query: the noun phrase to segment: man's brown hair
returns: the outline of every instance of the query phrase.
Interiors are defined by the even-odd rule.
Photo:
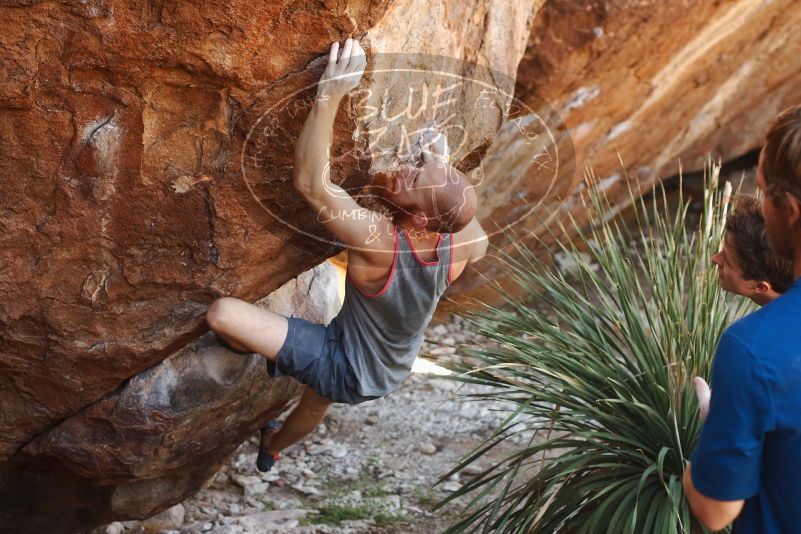
[[[770,127],[766,137],[766,141],[763,151],[763,161],[762,168],[767,192],[780,201],[785,192],[789,192],[801,202],[801,104],[785,110],[776,117]]]
[[[760,201],[755,197],[748,195],[740,195],[736,199],[734,209],[727,218],[725,227],[726,235],[730,239],[745,279],[769,282],[773,290],[779,293],[784,293],[792,284],[794,279],[792,262],[786,260],[775,253],[770,244],[765,229],[764,220],[761,211]]]

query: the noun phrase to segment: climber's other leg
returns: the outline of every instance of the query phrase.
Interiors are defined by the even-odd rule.
[[[288,329],[286,318],[247,302],[232,297],[223,297],[213,302],[207,311],[206,318],[209,327],[224,341],[236,350],[256,352],[273,361],[284,343]]]
[[[332,401],[322,396],[307,386],[304,390],[300,402],[287,418],[278,432],[273,434],[265,433],[261,447],[271,454],[277,453],[298,441],[313,431],[324,418]]]

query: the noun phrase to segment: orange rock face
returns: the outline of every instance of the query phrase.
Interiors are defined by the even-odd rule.
[[[632,1],[628,0],[405,0],[169,2],[106,0],[63,2],[13,0],[0,7],[0,350],[0,530],[72,531],[107,521],[152,515],[191,494],[266,415],[278,414],[298,390],[294,384],[270,380],[254,359],[234,358],[206,337],[205,310],[214,299],[227,294],[254,302],[339,249],[291,186],[293,149],[332,41],[358,36],[373,58],[359,90],[340,109],[332,145],[333,178],[358,194],[374,173],[387,170],[404,158],[417,129],[433,124],[447,128],[458,164],[476,180],[482,201],[480,216],[499,247],[527,232],[541,233],[549,218],[581,214],[575,187],[587,163],[621,205],[626,197],[618,151],[630,176],[645,186],[676,170],[679,157],[687,168],[699,168],[708,152],[729,160],[759,146],[767,122],[780,109],[801,99],[801,6],[791,0]],[[482,279],[466,277],[451,293],[476,294]],[[491,277],[504,276],[490,261],[478,267]]]
[[[677,174],[681,163],[684,171],[701,170],[708,156],[728,161],[760,147],[769,122],[781,109],[801,102],[801,42],[797,30],[801,17],[801,4],[788,0],[765,3],[746,0],[702,1],[548,0],[537,13],[524,56],[518,67],[516,97],[520,100],[524,118],[547,117],[556,109],[560,120],[545,120],[555,148],[550,154],[567,156],[552,163],[560,168],[553,174],[544,175],[519,129],[507,121],[482,160],[487,189],[482,196],[481,216],[486,228],[493,228],[493,221],[507,222],[515,209],[527,213],[531,206],[538,206],[537,214],[517,223],[518,233],[502,232],[493,237],[493,244],[503,248],[529,231],[545,237],[555,218],[566,221],[569,214],[580,222],[584,219],[582,204],[576,201],[588,165],[618,210],[630,202],[625,176],[632,180],[634,189],[648,190],[657,180]],[[492,299],[479,276],[461,278],[450,294]],[[503,280],[505,274],[496,262],[486,261],[477,267],[486,277]]]
[[[508,86],[523,53],[537,2],[475,1],[215,1],[202,3],[101,0],[56,3],[21,0],[0,6],[0,228],[0,489],[0,530],[70,531],[117,518],[142,517],[167,507],[190,494],[266,415],[279,413],[298,389],[271,381],[251,362],[217,353],[212,343],[198,340],[207,330],[203,314],[214,299],[225,294],[254,301],[338,250],[337,244],[318,239],[325,232],[290,184],[293,147],[332,40],[358,36],[369,52],[391,58],[417,52],[457,59],[455,75],[470,76],[461,60],[492,62],[510,78],[491,84]],[[450,107],[465,132],[462,154],[490,142],[503,119],[500,109],[475,115],[457,98]],[[353,131],[363,127],[362,140],[378,139],[364,121],[364,103],[357,96],[344,103],[334,133],[334,155],[354,147]],[[369,180],[370,158],[345,158],[335,162],[336,179],[358,188]],[[388,80],[366,75],[364,83],[384,111],[401,102],[409,86],[388,86],[388,101],[376,85]],[[212,387],[220,404],[205,401],[203,388]],[[220,368],[203,367],[204,354]],[[183,426],[200,420],[191,433]]]

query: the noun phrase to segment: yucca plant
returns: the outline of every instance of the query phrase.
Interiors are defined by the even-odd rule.
[[[579,250],[588,251],[592,262],[578,261],[575,273],[562,273],[530,248],[519,244],[504,259],[518,290],[504,291],[504,306],[483,306],[466,318],[468,328],[482,335],[486,341],[463,352],[481,365],[456,376],[458,380],[492,387],[488,393],[468,395],[472,400],[508,401],[513,407],[504,423],[479,447],[442,479],[480,459],[485,468],[437,506],[462,498],[467,503],[449,531],[567,533],[698,533],[704,530],[692,516],[682,493],[682,473],[701,431],[697,403],[691,381],[695,375],[707,377],[717,343],[725,327],[752,308],[748,300],[721,292],[711,258],[720,244],[731,189],[718,191],[719,167],[709,165],[698,229],[688,229],[688,201],[679,193],[678,206],[670,206],[663,188],[655,188],[648,201],[629,190],[637,222],[631,226],[605,216],[612,211],[608,200],[590,177],[584,200],[590,222],[582,227],[572,219],[554,232],[563,253],[579,258]],[[527,444],[488,466],[488,452],[521,431],[534,434]]]

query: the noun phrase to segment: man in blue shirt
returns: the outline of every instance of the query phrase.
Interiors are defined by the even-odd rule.
[[[765,195],[762,206],[768,237],[777,254],[793,262],[794,283],[785,293],[754,313],[736,322],[727,329],[720,341],[712,366],[712,392],[708,415],[697,446],[685,473],[684,488],[693,513],[710,530],[720,530],[735,519],[734,533],[788,533],[801,531],[801,125],[800,106],[784,111],[770,127],[760,158],[757,176],[758,185]]]

